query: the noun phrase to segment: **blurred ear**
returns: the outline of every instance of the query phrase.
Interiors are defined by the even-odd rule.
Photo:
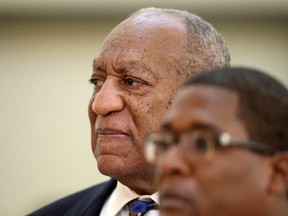
[[[282,152],[273,156],[272,160],[271,161],[271,170],[272,168],[271,179],[269,189],[270,192],[273,193],[286,193],[286,192],[288,189],[288,152]]]

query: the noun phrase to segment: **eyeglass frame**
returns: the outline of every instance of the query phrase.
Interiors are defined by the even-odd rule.
[[[272,155],[277,153],[281,151],[281,150],[275,147],[264,144],[251,140],[237,139],[232,137],[229,133],[225,132],[219,132],[215,130],[202,130],[197,129],[192,131],[186,132],[179,135],[174,135],[176,134],[161,131],[149,133],[144,139],[145,147],[145,156],[148,162],[152,163],[156,161],[156,150],[157,144],[155,141],[151,141],[152,136],[159,135],[162,133],[166,133],[166,135],[170,135],[172,137],[172,141],[167,145],[167,149],[165,150],[164,154],[173,146],[182,147],[182,150],[188,149],[187,147],[188,143],[182,142],[180,138],[190,134],[191,135],[197,132],[210,132],[213,136],[214,140],[212,148],[210,147],[209,151],[214,150],[215,153],[216,149],[220,147],[236,147],[245,149],[250,150],[254,152],[266,155]],[[154,146],[153,149],[149,149],[149,145]],[[185,157],[191,156],[184,152]],[[206,150],[205,155],[208,155],[208,150]],[[192,145],[195,146],[195,143],[192,143]],[[154,151],[153,153],[150,151]]]

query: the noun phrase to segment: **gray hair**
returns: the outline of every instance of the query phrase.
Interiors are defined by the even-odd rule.
[[[186,53],[182,55],[182,60],[189,61],[188,65],[186,64],[182,70],[187,71],[191,70],[191,66],[197,67],[202,70],[209,70],[213,68],[221,68],[230,66],[230,54],[225,42],[223,38],[220,34],[211,24],[204,20],[200,17],[192,13],[185,11],[174,9],[167,9],[155,8],[151,7],[149,8],[144,8],[135,12],[130,16],[136,16],[144,13],[154,15],[162,15],[164,14],[171,15],[180,20],[186,28],[187,34],[187,41],[185,49]],[[197,57],[195,60],[195,55]]]

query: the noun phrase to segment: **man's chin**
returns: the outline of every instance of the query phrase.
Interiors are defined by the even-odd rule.
[[[97,162],[98,170],[99,170],[101,174],[112,177],[119,175],[119,173],[124,173],[125,167],[126,167],[124,162],[121,160],[119,160],[119,157],[114,155],[101,155],[97,157]]]

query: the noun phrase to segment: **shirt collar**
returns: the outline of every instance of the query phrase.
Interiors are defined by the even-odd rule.
[[[106,205],[107,215],[116,215],[128,202],[132,200],[140,197],[143,198],[150,198],[154,200],[155,202],[159,204],[158,192],[157,194],[157,192],[151,195],[139,195],[124,185],[119,182],[117,182],[117,185],[115,189],[112,193],[110,197],[107,201]]]

